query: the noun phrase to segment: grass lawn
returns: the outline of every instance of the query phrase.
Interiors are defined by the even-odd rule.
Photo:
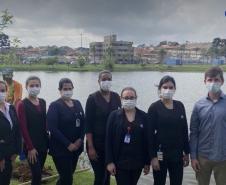
[[[73,185],[93,185],[94,176],[92,172],[90,171],[84,171],[86,172],[75,173],[74,176],[74,181]],[[51,157],[49,155],[46,160],[45,166],[47,167],[50,166],[53,170],[53,175],[57,173],[56,169],[55,168],[54,164]],[[55,185],[57,180],[57,177],[54,178],[49,180],[42,184],[49,185]],[[17,185],[22,184],[15,180],[12,180],[10,185]],[[116,185],[114,178],[112,178],[111,181],[111,185]]]
[[[113,71],[126,71],[124,72],[131,71],[164,71],[185,72],[201,72],[206,71],[209,67],[213,66],[209,64],[200,65],[202,64],[192,65],[182,65],[170,66],[158,64],[147,64],[143,65],[137,64],[115,64],[114,67]],[[76,65],[57,64],[50,66],[43,64],[31,64],[33,65],[25,64],[17,64],[7,65],[1,64],[0,66],[0,70],[4,67],[11,67],[15,69],[13,70],[20,71],[75,71],[79,72],[92,71],[100,71],[104,69],[104,65],[98,64],[100,65],[96,65],[88,64],[82,67],[74,66]],[[221,65],[221,66],[225,71],[226,69],[226,65]]]

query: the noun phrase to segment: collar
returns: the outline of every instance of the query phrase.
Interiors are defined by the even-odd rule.
[[[10,104],[6,102],[5,103],[6,112],[9,112]]]
[[[4,104],[6,112],[7,114],[9,112],[10,104],[6,102]]]
[[[226,99],[226,98],[225,94],[221,91],[221,93],[219,99]],[[207,100],[211,100],[212,101],[209,97],[209,96],[208,92],[206,98]]]

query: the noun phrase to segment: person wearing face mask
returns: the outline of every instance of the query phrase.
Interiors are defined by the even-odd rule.
[[[73,181],[73,175],[75,171],[78,159],[83,150],[84,130],[84,112],[80,102],[72,98],[74,86],[71,80],[67,78],[64,78],[59,81],[59,86],[58,88],[60,92],[60,98],[50,104],[47,115],[47,125],[51,135],[50,140],[50,152],[49,152],[52,157],[57,170],[59,174],[59,178],[56,184],[59,185],[72,185]]]
[[[86,120],[85,129],[87,141],[87,148],[88,156],[94,171],[95,178],[94,185],[110,185],[110,176],[106,169],[105,162],[105,149],[104,151],[105,143],[106,128],[107,120],[109,115],[112,111],[121,108],[120,96],[116,93],[111,91],[112,73],[111,75],[110,71],[105,70],[100,72],[99,75],[98,81],[100,88],[100,90],[93,93],[88,97],[86,104]]]
[[[191,163],[193,168],[196,173],[196,178],[199,185],[209,185],[212,172],[214,173],[214,177],[217,185],[226,185],[226,174],[225,176],[226,168],[226,95],[222,92],[221,87],[224,82],[223,72],[221,68],[217,66],[209,68],[205,73],[204,82],[208,92],[206,96],[197,101],[194,106],[191,117],[190,128],[190,137],[191,159]]]
[[[150,167],[150,159],[148,153],[148,135],[147,114],[136,107],[137,95],[135,89],[131,87],[127,87],[122,90],[121,94],[121,98],[122,108],[118,110],[113,111],[108,118],[105,149],[106,151],[106,161],[107,169],[111,175],[115,176],[117,185],[136,185],[143,169],[145,175],[149,173]]]
[[[42,170],[46,159],[48,147],[48,139],[46,125],[46,103],[44,99],[38,97],[40,91],[41,85],[41,81],[39,77],[35,76],[29,76],[26,81],[26,88],[28,96],[18,103],[17,110],[18,119],[24,142],[24,149],[23,147],[24,152],[27,157],[28,163],[30,167],[32,175],[32,180],[31,185],[41,185],[41,180]]]
[[[152,103],[148,110],[148,118],[150,126],[149,128],[150,146],[150,150],[151,162],[153,170],[154,181],[154,185],[165,185],[166,180],[167,170],[169,172],[170,184],[175,185],[182,185],[183,175],[183,168],[189,165],[189,149],[188,132],[188,128],[185,110],[183,103],[179,101],[173,99],[174,94],[176,89],[176,84],[174,78],[170,76],[164,76],[160,81],[158,87],[159,98],[161,99],[153,103]]]
[[[9,185],[12,173],[12,163],[20,152],[21,150],[21,137],[19,129],[19,125],[17,116],[16,111],[13,105],[11,105],[5,101],[7,93],[7,85],[4,81],[0,81],[0,185]]]
[[[13,79],[13,70],[10,68],[5,68],[2,70],[3,80],[6,82],[8,90],[7,92],[6,101],[7,102],[11,104],[16,105],[18,101],[20,101],[22,98],[22,85],[18,82],[14,80]]]

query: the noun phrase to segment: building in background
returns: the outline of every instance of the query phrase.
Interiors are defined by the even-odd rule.
[[[129,63],[133,63],[133,54],[134,56],[133,49],[133,42],[125,41],[117,41],[117,36],[115,35],[104,36],[104,42],[94,42],[90,43],[90,50],[89,54],[91,62],[92,63],[102,63],[106,54],[110,55],[115,61],[116,63],[125,64]]]

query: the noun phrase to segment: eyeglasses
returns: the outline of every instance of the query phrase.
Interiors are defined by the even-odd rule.
[[[124,96],[126,97],[122,97],[122,99],[127,100],[135,100],[137,98],[133,96]]]

